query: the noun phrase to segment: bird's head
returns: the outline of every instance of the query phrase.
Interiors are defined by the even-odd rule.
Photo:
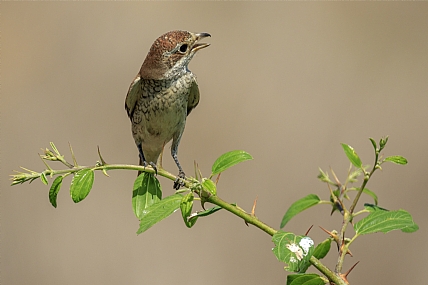
[[[159,80],[172,77],[186,69],[190,61],[198,50],[210,46],[206,43],[199,43],[198,41],[211,35],[207,33],[199,33],[197,34],[186,31],[175,30],[164,34],[155,40],[150,49],[141,68],[140,73],[141,78],[146,79],[152,79]]]

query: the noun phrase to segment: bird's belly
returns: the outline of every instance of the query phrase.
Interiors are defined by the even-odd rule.
[[[157,109],[153,109],[145,114],[142,119],[136,124],[132,124],[132,130],[135,141],[137,145],[141,143],[146,160],[156,162],[160,153],[165,145],[166,144],[175,137],[179,136],[183,132],[186,120],[187,112],[186,107],[176,101],[166,107]]]
[[[164,112],[160,112],[152,115],[149,120],[142,123],[140,129],[140,133],[143,143],[166,143],[171,140],[176,133],[181,131],[184,127],[185,122],[186,118],[185,109],[181,110],[167,110]]]

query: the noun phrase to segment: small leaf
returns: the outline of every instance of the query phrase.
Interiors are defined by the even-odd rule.
[[[376,205],[371,204],[367,203],[364,204],[365,209],[369,211],[369,212],[380,211],[390,211],[387,209],[383,208]]]
[[[395,163],[395,164],[404,165],[408,163],[407,159],[401,156],[389,156],[384,159],[384,161],[387,161]]]
[[[342,147],[343,148],[346,155],[352,164],[356,167],[360,168],[362,167],[362,163],[359,157],[353,148],[347,144],[341,143]]]
[[[231,151],[224,154],[219,157],[214,163],[212,167],[212,172],[211,176],[220,173],[224,171],[230,167],[236,164],[244,161],[254,159],[251,155],[244,151],[240,150],[234,150],[236,151]]]
[[[291,274],[287,276],[287,285],[322,285],[326,284],[322,278],[319,275],[311,273],[312,274]]]
[[[140,220],[140,226],[136,234],[141,234],[157,223],[169,216],[173,213],[180,208],[180,204],[183,197],[181,194],[173,194],[148,207],[143,211],[142,216]]]
[[[280,231],[274,234],[272,240],[275,245],[273,252],[279,261],[280,260],[288,265],[284,268],[288,271],[295,272],[299,272],[303,273],[309,266],[310,264],[309,260],[312,255],[314,248],[314,243],[312,239],[306,236],[297,236],[292,233]]]
[[[190,192],[182,198],[180,205],[180,207],[183,219],[187,227],[190,228],[196,223],[198,217],[196,217],[192,219],[188,218],[191,216],[193,207],[194,193]]]
[[[193,219],[199,217],[203,217],[208,216],[222,209],[223,208],[219,206],[215,206],[211,208],[206,210],[200,211],[193,213],[190,215],[189,219]],[[232,203],[231,205],[236,206],[236,203]]]
[[[51,186],[49,192],[49,200],[53,207],[57,208],[57,196],[61,186],[63,178],[63,176],[59,176],[57,177],[56,177]]]
[[[393,230],[401,230],[404,232],[413,232],[418,230],[418,226],[414,222],[411,215],[405,210],[389,211],[380,210],[380,208],[376,209],[378,210],[373,211],[366,217],[356,223],[354,227],[355,231],[358,235],[362,235],[372,233],[380,232],[387,233]]]
[[[331,247],[331,243],[332,239],[330,238],[328,238],[322,242],[315,247],[313,254],[313,256],[317,258],[318,259],[323,259],[328,253]]]
[[[202,187],[206,190],[210,192],[211,194],[216,195],[216,186],[214,182],[210,179],[203,178],[202,181]]]
[[[373,146],[375,151],[377,151],[377,145],[374,139],[373,138],[369,138]]]
[[[42,172],[40,176],[40,180],[41,180],[43,184],[48,185],[48,182],[45,172]]]
[[[319,169],[320,173],[319,174],[317,177],[320,181],[332,184],[334,183],[329,179],[328,173],[325,173],[320,167]]]
[[[137,178],[134,182],[132,200],[132,205],[134,213],[138,219],[141,219],[142,214],[145,209],[155,203],[162,199],[162,194],[160,182],[158,180],[152,173],[142,172]]]
[[[289,208],[283,217],[281,223],[280,228],[283,228],[291,219],[293,217],[299,213],[313,206],[319,204],[320,200],[318,196],[314,194],[311,194],[293,203]]]
[[[372,191],[366,188],[364,188],[363,193],[367,194],[368,195],[373,198],[373,199],[375,203],[376,206],[378,203],[378,198],[376,194]],[[347,190],[352,191],[350,190],[355,191],[359,191],[360,188],[350,188]]]
[[[385,138],[381,138],[379,144],[380,151],[385,147],[389,137],[387,135]]]
[[[86,198],[86,197],[89,193],[92,187],[94,179],[94,171],[91,169],[82,169],[76,173],[71,182],[70,191],[71,196],[73,201],[77,203],[81,201]]]

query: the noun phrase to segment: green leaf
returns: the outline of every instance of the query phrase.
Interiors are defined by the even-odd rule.
[[[388,140],[388,136],[384,137],[386,138],[381,138],[379,144],[379,149],[380,151],[385,147]]]
[[[277,258],[279,260],[287,264],[285,269],[292,272],[303,272],[310,266],[309,260],[312,255],[314,248],[314,243],[312,239],[306,236],[297,236],[292,233],[279,231],[274,234],[272,240],[275,245],[273,252]]]
[[[378,203],[378,198],[376,194],[372,191],[366,188],[364,188],[363,193],[368,195],[373,198],[373,199],[375,203],[376,206]],[[360,188],[350,188],[347,190],[352,191],[359,191]]]
[[[364,203],[364,205],[365,209],[371,212],[378,211],[390,211],[387,209],[383,208],[376,205],[371,204],[367,203]]]
[[[189,217],[191,216],[193,207],[194,193],[190,192],[182,198],[180,205],[180,207],[183,219],[187,227],[190,228],[196,223],[198,217],[197,217],[190,219]]]
[[[413,232],[418,230],[418,226],[414,222],[411,215],[405,210],[389,211],[382,210],[381,211],[379,207],[377,210],[373,211],[366,217],[356,223],[354,227],[355,231],[358,235],[362,235],[372,233],[380,232],[387,233],[393,230],[401,230],[404,232]]]
[[[210,192],[211,194],[216,195],[216,184],[210,179],[203,178],[202,181],[202,187],[206,190]]]
[[[384,161],[387,161],[395,163],[395,164],[404,165],[408,163],[407,159],[401,156],[389,156],[384,159]]]
[[[45,173],[43,172],[42,171],[40,178],[43,184],[48,185],[48,181]]]
[[[224,154],[219,157],[214,163],[212,167],[212,172],[211,176],[222,172],[234,165],[236,164],[244,161],[253,159],[253,157],[248,153],[244,151],[240,150],[234,150],[236,151],[231,151]]]
[[[312,255],[318,259],[323,259],[328,253],[331,247],[332,238],[327,238],[327,239],[317,245]]]
[[[140,220],[140,226],[136,234],[141,234],[157,223],[169,216],[173,213],[180,208],[180,204],[183,197],[181,194],[173,194],[148,207],[143,211],[142,216]]]
[[[94,179],[94,171],[91,169],[82,169],[75,174],[71,182],[70,191],[72,199],[75,203],[77,203],[81,201],[86,198],[86,197],[89,193],[92,187]]]
[[[311,194],[293,203],[289,208],[283,217],[281,223],[280,228],[283,228],[291,219],[293,217],[299,213],[313,206],[319,204],[320,200],[318,196],[314,194]]]
[[[375,151],[377,151],[377,145],[374,139],[373,138],[369,138],[373,146]]]
[[[320,173],[317,177],[320,181],[332,184],[334,183],[329,179],[328,173],[325,173],[320,167],[319,169]]]
[[[406,227],[402,229],[401,228],[402,232],[408,233],[411,233],[416,232],[419,228],[420,227],[416,224],[412,224],[414,225]]]
[[[191,220],[196,219],[199,217],[203,217],[208,216],[222,209],[223,208],[219,206],[215,206],[211,208],[206,210],[196,212],[191,214],[188,219],[190,220],[188,221],[193,221]],[[235,202],[230,205],[236,206]]]
[[[322,278],[319,275],[315,274],[291,274],[287,276],[287,285],[322,285],[326,284]]]
[[[346,155],[352,164],[356,167],[360,168],[362,167],[362,163],[359,157],[353,148],[347,144],[341,143],[343,149]]]
[[[139,220],[143,212],[146,208],[159,201],[162,199],[162,194],[160,182],[158,180],[152,173],[142,172],[137,178],[134,182],[133,191],[132,201],[132,205],[134,213]]]
[[[57,208],[57,196],[61,186],[63,178],[63,176],[59,176],[57,177],[56,177],[51,186],[49,192],[49,200],[53,207]]]

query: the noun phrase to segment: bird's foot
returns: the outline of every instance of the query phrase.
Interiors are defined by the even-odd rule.
[[[153,168],[156,176],[158,173],[156,164],[153,162],[151,162],[149,163],[152,168]]]
[[[185,185],[184,181],[185,177],[185,173],[184,172],[180,170],[178,175],[175,181],[174,182],[173,189],[177,190],[181,187]]]
[[[158,174],[157,169],[157,167],[155,163],[154,162],[150,162],[148,163],[147,161],[143,160],[142,163],[142,165],[144,168],[148,166],[149,164],[152,167],[155,173],[156,176]]]

